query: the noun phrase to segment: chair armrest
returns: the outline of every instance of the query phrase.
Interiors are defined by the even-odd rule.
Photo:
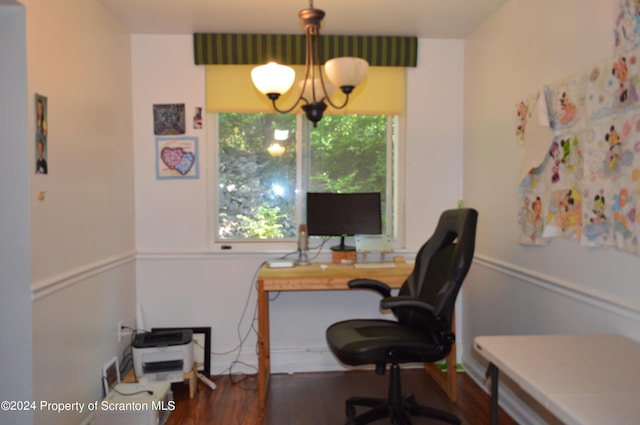
[[[380,294],[384,298],[391,296],[391,290],[389,286],[382,282],[372,279],[361,278],[357,279],[349,280],[348,285],[350,289],[368,289],[373,290]]]
[[[395,296],[382,299],[379,306],[384,309],[390,309],[394,310],[404,308],[413,308],[418,309],[425,313],[427,318],[433,327],[432,330],[437,333],[441,341],[448,343],[450,345],[455,342],[455,333],[448,329],[443,328],[444,324],[441,317],[436,316],[434,307],[431,305],[419,299],[408,296]]]
[[[413,297],[407,296],[395,296],[393,297],[387,297],[381,300],[380,304],[381,308],[386,309],[393,309],[405,307],[417,308],[421,310],[430,314],[433,318],[437,320],[433,306],[419,299]]]

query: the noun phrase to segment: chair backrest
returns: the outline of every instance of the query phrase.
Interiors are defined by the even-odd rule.
[[[430,317],[416,308],[395,309],[394,312],[400,323],[434,332],[434,336],[450,330],[456,299],[460,288],[472,262],[475,245],[475,237],[478,212],[473,209],[452,209],[443,212],[432,236],[420,249],[417,254],[414,269],[400,289],[399,295],[414,297],[425,301],[433,307],[437,322],[433,323]]]

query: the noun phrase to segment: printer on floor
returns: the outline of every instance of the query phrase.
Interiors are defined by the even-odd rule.
[[[188,329],[160,331],[136,334],[132,346],[135,376],[146,378],[149,382],[158,381],[180,382],[184,380],[184,374],[192,370],[194,357],[192,339],[192,330]]]

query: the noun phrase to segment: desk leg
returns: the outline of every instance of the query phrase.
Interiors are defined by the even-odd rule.
[[[197,362],[194,362],[192,369],[189,373],[188,371],[189,379],[189,392],[190,398],[194,398],[195,396],[197,385],[198,378],[197,377]]]
[[[446,373],[440,370],[440,368],[435,363],[427,363],[425,366],[426,371],[445,392],[451,401],[455,403],[457,400],[457,359],[456,344],[454,343],[449,354],[446,358]],[[455,330],[455,315],[452,322],[452,330]]]
[[[438,386],[440,386],[447,395],[451,401],[455,403],[457,400],[457,389],[456,376],[457,372],[456,367],[456,349],[454,344],[450,353],[446,359],[446,372],[442,371],[436,363],[428,363],[424,365],[427,372],[434,380]]]
[[[258,281],[258,406],[260,415],[264,415],[266,407],[266,400],[270,376],[270,346],[269,323],[269,292],[264,290],[264,282],[261,280]]]
[[[491,380],[491,425],[498,425],[498,387],[499,371],[497,367],[492,363],[490,363],[486,372],[485,377]]]

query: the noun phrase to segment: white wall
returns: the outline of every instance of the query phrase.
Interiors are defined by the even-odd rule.
[[[2,195],[16,204],[2,202],[2,215],[19,217],[0,228],[3,251],[22,252],[21,259],[10,263],[14,281],[11,297],[3,298],[2,311],[26,324],[31,318],[23,285],[30,265],[33,302],[33,398],[55,401],[89,400],[99,397],[99,367],[121,347],[113,341],[118,319],[134,325],[134,276],[148,326],[213,326],[213,350],[221,353],[237,346],[237,329],[245,304],[248,310],[239,328],[242,336],[249,328],[255,305],[254,272],[266,255],[207,252],[207,195],[212,174],[205,158],[212,153],[204,130],[188,132],[200,137],[201,179],[184,181],[156,181],[152,109],[153,103],[186,103],[188,117],[194,107],[204,105],[204,70],[193,65],[191,36],[133,36],[129,51],[129,35],[94,1],[66,0],[62,2],[24,1],[27,11],[29,130],[33,127],[33,93],[49,96],[49,161],[51,172],[49,176],[33,176],[33,134],[24,130],[24,112],[15,120],[3,112],[3,149],[12,138],[28,145],[11,144],[8,151],[19,158],[3,171]],[[470,372],[479,378],[484,364],[471,350],[473,337],[479,334],[613,331],[639,338],[640,288],[633,281],[640,258],[609,250],[586,249],[571,241],[555,241],[548,247],[523,247],[516,242],[516,178],[522,151],[513,143],[514,105],[521,97],[611,55],[614,0],[576,0],[523,2],[510,0],[464,41],[420,40],[419,68],[409,70],[406,156],[405,160],[407,251],[412,253],[432,231],[441,210],[454,206],[463,192],[465,204],[480,210],[477,257],[463,291],[462,336],[463,359]],[[324,346],[324,328],[333,321],[358,314],[369,315],[378,301],[370,293],[329,293],[282,294],[272,302],[272,362],[275,370],[317,370],[337,367]],[[13,1],[0,0],[0,19],[11,18],[12,25],[0,25],[1,49],[17,47],[3,36],[8,32],[20,43],[20,11],[13,11]],[[514,396],[505,400],[525,423],[537,423],[537,416]],[[75,423],[81,415],[37,415],[36,423]],[[249,335],[240,358],[255,366],[255,335]],[[22,335],[26,350],[32,339],[2,319],[2,337]],[[236,355],[213,356],[213,373],[221,372]],[[24,166],[30,175],[30,213],[25,212]],[[7,81],[4,67],[1,85],[22,90],[19,76]],[[31,396],[29,384],[16,386],[17,396]],[[16,382],[15,372],[2,367],[1,374]],[[18,62],[7,72],[19,72],[20,51],[12,53]],[[28,237],[23,221],[30,214],[31,233]],[[27,354],[11,365],[21,366],[30,361]],[[134,243],[139,251],[137,268],[133,266]],[[46,194],[44,203],[36,200],[40,190]]]
[[[419,50],[418,67],[408,69],[407,137],[406,156],[404,167],[406,179],[406,235],[407,247],[417,249],[423,244],[435,226],[443,209],[456,208],[458,200],[462,199],[462,141],[463,134],[461,105],[463,101],[463,88],[462,82],[464,44],[462,40],[441,40],[419,39]]]
[[[464,176],[463,191],[466,203],[479,210],[476,261],[465,284],[463,296],[464,327],[464,364],[479,379],[485,365],[472,350],[472,340],[476,335],[581,332],[617,332],[640,340],[640,286],[636,283],[640,257],[606,249],[587,249],[575,241],[553,240],[548,247],[521,246],[517,239],[517,178],[523,151],[514,141],[515,103],[547,84],[569,76],[613,55],[613,23],[616,0],[541,0],[530,2],[510,0],[465,39],[464,112]],[[523,423],[543,423],[516,397],[505,399]],[[539,406],[529,405],[539,413]]]
[[[193,64],[192,36],[133,35],[133,66],[136,205],[136,241],[139,251],[137,273],[137,297],[143,308],[146,326],[212,326],[212,351],[223,352],[233,349],[238,343],[237,328],[246,302],[249,308],[239,328],[243,336],[249,329],[255,309],[254,274],[261,263],[269,254],[250,254],[207,252],[207,200],[213,172],[207,169],[207,155],[213,154],[205,130],[187,129],[187,135],[200,137],[201,171],[200,180],[160,181],[155,179],[155,159],[152,111],[153,103],[185,103],[188,121],[195,107],[204,105],[204,69]],[[420,40],[419,67],[408,71],[408,101],[406,158],[402,165],[406,178],[406,200],[407,248],[410,256],[430,235],[441,211],[454,206],[461,195],[462,97],[463,41]],[[332,369],[339,367],[327,351],[324,334],[325,328],[334,321],[358,314],[366,317],[377,314],[377,300],[373,294],[337,292],[281,294],[271,305],[272,366],[275,371]],[[239,358],[251,365],[256,365],[255,335],[250,331]],[[233,354],[212,356],[212,373],[221,373],[237,355]]]
[[[130,37],[128,32],[108,14],[97,0],[65,0],[56,2],[23,0],[27,13],[28,113],[28,138],[19,141],[28,147],[28,157],[23,157],[30,176],[31,286],[33,317],[33,399],[55,402],[89,402],[102,398],[100,369],[112,356],[121,355],[124,344],[117,341],[117,323],[121,320],[133,327],[135,312],[135,249]],[[48,175],[34,175],[34,92],[48,97]],[[34,414],[35,424],[80,424],[88,412],[67,411],[60,414],[38,410]],[[37,199],[41,190],[45,195],[43,202]]]
[[[0,204],[0,285],[2,292],[0,299],[0,337],[4,341],[0,346],[0,400],[31,400],[33,396],[32,375],[32,354],[29,245],[29,187],[27,135],[26,18],[25,8],[11,0],[0,0],[0,76],[0,124],[0,146],[3,154],[0,158],[0,192],[2,199]],[[0,411],[0,423],[9,423],[17,425],[33,424],[33,413],[28,411]]]

